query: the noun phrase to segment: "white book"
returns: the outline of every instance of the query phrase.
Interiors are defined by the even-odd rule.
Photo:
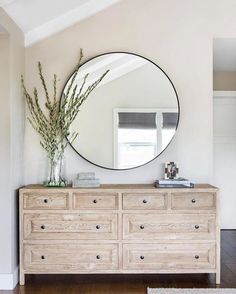
[[[78,172],[77,179],[82,180],[94,180],[95,178],[95,172],[80,172],[79,174]]]
[[[158,180],[158,183],[161,185],[165,185],[163,184],[170,185],[191,185],[191,182],[189,180],[185,179],[181,179],[183,178],[179,179],[172,179],[174,180],[168,179]]]
[[[99,187],[100,185],[100,180],[98,179],[75,179],[72,184],[73,187]]]

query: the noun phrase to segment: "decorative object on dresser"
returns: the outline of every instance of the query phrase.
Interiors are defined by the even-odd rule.
[[[73,180],[72,185],[72,187],[77,188],[82,188],[95,187],[99,187],[100,185],[100,180],[96,178],[95,177],[95,173],[93,172],[80,172],[82,173],[78,173],[77,178]]]
[[[179,169],[177,165],[177,163],[173,162],[166,162],[165,165],[165,179],[176,179],[178,175],[179,171]]]
[[[219,202],[217,194],[218,188],[205,184],[197,184],[191,189],[158,189],[150,185],[103,185],[99,188],[85,189],[68,188],[52,189],[37,185],[28,186],[20,190],[20,285],[25,284],[25,274],[80,273],[179,273],[216,273],[216,284],[220,283],[220,253]]]
[[[193,188],[194,186],[194,184],[188,180],[183,178],[179,178],[177,179],[169,179],[157,180],[155,183],[155,187],[160,188]]]
[[[45,93],[46,101],[45,105],[46,113],[40,105],[37,88],[34,88],[33,96],[30,95],[25,86],[23,75],[21,78],[24,96],[25,96],[30,115],[28,119],[33,128],[38,132],[41,137],[40,145],[46,150],[49,162],[49,177],[45,184],[47,186],[62,186],[66,186],[66,180],[62,174],[63,158],[64,152],[67,145],[75,140],[78,134],[78,131],[71,131],[70,126],[75,119],[83,103],[102,80],[108,72],[108,70],[94,79],[88,85],[87,81],[89,74],[83,72],[82,83],[79,88],[76,82],[83,54],[81,49],[78,65],[72,75],[71,79],[66,88],[63,92],[62,97],[57,95],[57,87],[58,79],[56,75],[54,75],[53,86],[53,94],[51,99],[43,74],[41,63],[38,63],[39,76]]]

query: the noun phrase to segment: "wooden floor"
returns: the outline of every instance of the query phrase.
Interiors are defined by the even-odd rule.
[[[92,294],[142,294],[147,293],[147,287],[165,287],[188,288],[209,288],[207,287],[215,288],[215,275],[213,274],[176,275],[161,275],[140,274],[136,275],[44,275],[30,275],[26,277],[26,286],[18,286],[12,291],[0,291],[1,294]],[[221,285],[216,287],[227,288],[236,288],[236,230],[232,231],[222,231],[221,248],[222,246],[222,267],[221,269],[222,281]]]

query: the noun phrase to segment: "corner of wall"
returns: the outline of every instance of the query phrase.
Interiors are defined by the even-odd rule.
[[[19,278],[18,279],[19,274],[19,270],[18,266],[14,269],[13,273],[4,274],[0,274],[0,290],[13,290],[16,286],[18,284]]]

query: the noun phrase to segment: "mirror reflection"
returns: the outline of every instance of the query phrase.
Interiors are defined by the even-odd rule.
[[[143,57],[128,53],[109,53],[101,55],[90,60],[82,65],[76,80],[79,89],[84,80],[84,76],[89,73],[86,83],[90,84],[103,74],[106,70],[110,70],[103,80],[84,103],[77,117],[71,127],[71,132],[75,131],[80,133],[77,138],[72,144],[72,147],[83,157],[89,161],[102,167],[113,169],[127,169],[136,167],[144,164],[152,160],[156,157],[168,146],[174,135],[177,127],[179,115],[179,108],[177,96],[175,89],[167,75],[156,65]],[[69,79],[64,89],[65,92],[71,79]]]

